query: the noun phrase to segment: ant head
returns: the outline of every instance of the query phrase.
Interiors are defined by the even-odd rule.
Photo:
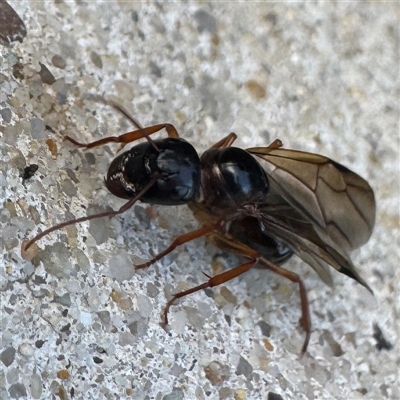
[[[157,178],[155,182],[143,195],[140,200],[147,203],[165,205],[176,205],[188,203],[197,196],[200,185],[200,162],[199,157],[193,146],[183,139],[177,138],[167,138],[139,144],[115,158],[111,164],[107,173],[106,184],[109,191],[120,198],[132,198],[146,186],[152,179]]]

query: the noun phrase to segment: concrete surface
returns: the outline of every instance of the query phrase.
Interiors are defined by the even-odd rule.
[[[194,2],[171,3],[34,1],[30,2],[9,1],[28,27],[25,41],[1,48],[1,187],[2,258],[0,271],[1,305],[0,398],[73,399],[399,399],[399,44],[399,4],[370,2],[222,3]],[[106,209],[117,209],[124,203],[107,192],[102,179],[117,149],[113,145],[84,152],[63,141],[65,134],[86,142],[131,130],[130,122],[100,100],[104,93],[124,105],[144,125],[169,122],[201,152],[232,130],[239,134],[239,147],[265,145],[279,137],[286,147],[328,155],[365,177],[375,190],[378,207],[376,227],[371,241],[353,255],[355,266],[374,291],[375,296],[344,276],[334,272],[334,289],[327,288],[311,269],[294,257],[286,266],[303,276],[310,298],[313,330],[308,352],[301,360],[299,355],[304,336],[299,326],[300,304],[297,287],[265,271],[255,270],[216,289],[190,295],[170,310],[170,325],[165,331],[160,325],[162,311],[170,294],[205,281],[204,274],[233,266],[240,261],[199,240],[183,246],[148,270],[136,272],[133,267],[166,247],[173,237],[198,226],[186,207],[146,207],[140,204],[117,218],[94,221],[53,233],[37,243],[42,250],[30,261],[21,258],[21,241],[58,222]],[[34,176],[23,182],[19,173],[31,163],[40,167]],[[391,349],[378,349],[374,326],[378,326]],[[41,71],[40,63],[51,72]]]

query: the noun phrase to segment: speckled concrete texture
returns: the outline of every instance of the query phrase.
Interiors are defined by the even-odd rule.
[[[1,169],[1,302],[0,399],[155,399],[159,400],[206,399],[354,399],[400,399],[399,380],[399,38],[399,9],[396,3],[355,2],[289,3],[141,3],[125,1],[9,1],[26,25],[27,35],[22,42],[0,47]],[[132,130],[131,123],[103,101],[103,94],[122,104],[145,126],[169,121],[200,153],[233,130],[239,135],[238,147],[263,146],[280,137],[286,147],[328,155],[366,178],[375,190],[378,210],[374,237],[352,256],[358,271],[375,292],[374,296],[345,276],[334,272],[334,288],[327,287],[309,267],[294,257],[285,266],[303,276],[309,295],[313,327],[308,353],[299,358],[304,335],[299,325],[300,301],[297,286],[263,270],[252,270],[242,277],[214,289],[188,296],[170,309],[170,325],[164,329],[160,324],[165,304],[172,293],[192,287],[206,279],[202,272],[211,275],[240,263],[236,257],[222,252],[201,239],[184,245],[145,271],[135,271],[134,267],[165,248],[173,237],[198,227],[187,206],[168,207],[139,205],[117,218],[97,220],[55,232],[39,241],[40,252],[30,261],[21,257],[21,241],[59,222],[91,213],[118,208],[125,203],[108,193],[102,180],[118,147],[110,145],[83,152],[62,139],[67,135],[86,142]],[[31,164],[39,167],[30,179],[21,179],[22,170]]]

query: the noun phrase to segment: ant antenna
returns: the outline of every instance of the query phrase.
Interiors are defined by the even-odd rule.
[[[106,103],[107,103],[122,114],[123,115],[132,122],[133,125],[139,129],[143,129],[143,126],[122,106],[111,100],[109,100],[105,99]],[[159,148],[151,138],[146,133],[143,137],[153,146],[156,151],[160,153],[161,151]]]
[[[124,204],[119,210],[115,211],[110,211],[87,216],[68,221],[63,222],[45,230],[37,235],[26,244],[24,250],[28,250],[34,243],[43,237],[52,232],[60,229],[67,226],[91,220],[104,217],[112,217],[116,215],[120,214],[126,211],[130,208],[152,187],[159,177],[158,174],[152,178],[137,195]]]

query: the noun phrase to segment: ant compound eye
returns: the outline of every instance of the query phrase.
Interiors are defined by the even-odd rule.
[[[152,148],[148,143],[141,143],[130,150],[121,154],[113,160],[108,170],[106,181],[106,186],[111,193],[118,197],[127,199],[132,197],[145,186],[145,185],[151,178],[149,172],[148,163],[145,163],[145,159],[148,159],[148,155]]]

